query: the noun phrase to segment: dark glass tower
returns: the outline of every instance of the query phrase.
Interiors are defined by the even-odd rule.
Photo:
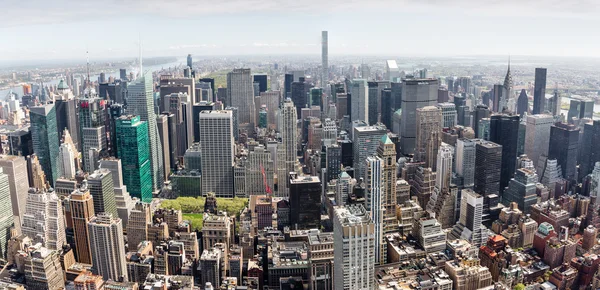
[[[600,146],[597,145],[600,144],[600,120],[597,120],[589,124],[585,124],[582,137],[582,144],[581,148],[582,152],[580,156],[580,171],[578,179],[580,180],[586,176],[591,173],[594,168],[595,162],[600,161]]]
[[[253,76],[253,82],[255,82],[259,84],[259,92],[263,92],[267,91],[268,81],[268,76],[265,74],[256,74],[254,75]]]
[[[580,131],[578,127],[571,124],[557,123],[551,126],[548,159],[556,159],[561,168],[564,178],[568,180],[575,180],[577,176],[577,162],[579,143],[579,133]]]
[[[516,115],[512,116],[508,115],[492,115],[490,118],[490,141],[498,144],[502,146],[502,154],[500,188],[500,192],[503,192],[510,180],[514,175],[516,169],[518,137],[520,118]]]
[[[534,99],[533,109],[532,114],[540,114],[544,113],[545,109],[545,98],[546,80],[547,68],[536,68],[535,71]]]
[[[285,98],[289,98],[291,97],[293,78],[294,80],[293,74],[285,74],[284,85],[284,91],[283,98],[285,101]]]
[[[527,94],[525,90],[526,89],[522,89],[519,96],[518,95],[517,104],[517,114],[522,117],[523,116],[525,112],[529,112],[529,103]]]
[[[290,198],[290,225],[295,229],[309,229],[320,228],[321,196],[321,183],[318,177],[314,176],[299,176],[295,173],[290,173],[290,190],[289,194]]]
[[[192,56],[193,55],[189,54],[187,56],[187,65],[189,68],[193,68],[193,61]]]
[[[37,155],[48,182],[52,186],[53,186],[60,173],[58,164],[59,148],[59,136],[57,128],[57,124],[56,113],[54,104],[46,104],[33,107],[30,110],[30,116],[33,150]]]
[[[490,211],[494,209],[498,204],[500,200],[499,195],[499,191],[501,175],[502,153],[502,146],[493,142],[477,139],[476,149],[475,168],[474,192],[481,194],[484,198],[484,220],[489,220]]]
[[[491,113],[487,105],[478,105],[475,109],[473,113],[474,113],[473,119],[473,123],[472,127],[477,138],[481,138],[483,136],[479,136],[479,121],[484,118],[489,118]]]
[[[57,122],[58,136],[62,136],[63,130],[68,129],[71,136],[73,140],[74,145],[80,150],[79,125],[78,127],[76,108],[76,99],[69,99],[63,100],[59,99],[55,101],[56,118]]]

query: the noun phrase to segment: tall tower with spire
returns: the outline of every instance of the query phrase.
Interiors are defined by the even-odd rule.
[[[511,103],[514,103],[513,88],[513,82],[510,67],[510,57],[509,55],[507,72],[505,77],[503,86],[505,95],[504,93],[503,95],[505,99],[503,102],[502,102],[504,106],[508,106],[509,110],[511,111],[515,111],[514,108],[514,104],[511,105]]]

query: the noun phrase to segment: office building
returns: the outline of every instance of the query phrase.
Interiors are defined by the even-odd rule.
[[[72,95],[68,97],[55,100],[55,107],[57,119],[57,128],[59,137],[65,129],[69,131],[73,137],[74,143],[77,149],[79,146],[79,139],[80,141],[79,130],[80,124],[77,123],[77,106],[76,101]]]
[[[322,68],[321,77],[321,85],[323,88],[328,81],[329,79],[329,73],[328,52],[328,31],[322,31],[321,34],[321,70]]]
[[[273,194],[272,190],[274,187],[274,164],[271,153],[262,145],[257,145],[248,152],[247,162],[245,166],[246,170],[246,191],[248,195],[252,195]]]
[[[10,238],[11,228],[15,225],[15,221],[19,221],[20,219],[15,219],[15,217],[12,213],[13,209],[9,184],[9,176],[3,172],[3,170],[0,166],[0,212],[4,213],[0,217],[0,260],[8,261],[7,253],[8,241]]]
[[[267,88],[268,82],[268,76],[265,74],[254,74],[253,77],[253,82],[259,84],[259,91],[260,93],[265,92],[267,91],[268,87]]]
[[[28,172],[29,180],[29,186],[33,188],[40,189],[46,189],[49,187],[46,179],[46,175],[43,170],[38,158],[37,154],[33,154],[27,157]]]
[[[442,115],[442,111],[440,108],[433,106],[428,106],[421,108],[417,108],[416,117],[416,129],[415,158],[416,162],[424,162],[426,167],[432,168],[433,171],[436,171],[436,160],[438,151],[441,144]]]
[[[57,128],[57,124],[56,113],[54,104],[48,104],[36,106],[30,108],[30,127],[32,138],[33,150],[38,157],[41,166],[46,176],[46,180],[50,185],[54,185],[54,183],[59,177],[58,154],[59,156],[59,138]]]
[[[156,192],[162,188],[163,184],[163,162],[161,153],[162,147],[159,141],[155,110],[152,75],[150,71],[146,71],[143,75],[128,85],[127,106],[127,114],[132,115],[139,116],[139,120],[147,123],[148,142],[139,144],[147,144],[147,148],[149,152],[150,169],[152,184],[152,191]],[[126,167],[124,163],[124,168]]]
[[[245,127],[252,132],[256,124],[255,120],[256,112],[255,114],[253,81],[251,75],[250,69],[235,69],[227,74],[227,97],[231,102],[231,106],[238,108],[238,121],[241,127]]]
[[[439,85],[437,79],[408,79],[403,82],[401,93],[401,106],[402,110],[400,135],[402,153],[406,155],[416,154],[415,150],[416,146],[417,130],[417,118],[416,113],[418,108],[423,108],[429,106],[435,106],[437,103],[437,92]]]
[[[581,137],[581,151],[579,162],[580,166],[580,170],[578,180],[580,180],[584,177],[591,173],[594,168],[596,162],[600,161],[600,146],[596,146],[600,143],[600,120],[596,120],[591,123],[585,123],[583,129],[583,133]]]
[[[384,216],[385,208],[383,204],[382,189],[382,163],[384,162],[381,158],[374,156],[370,156],[365,159],[366,167],[366,173],[364,177],[366,184],[366,197],[365,208],[369,213],[374,224],[375,238],[375,264],[385,264],[387,252],[387,246],[384,241]]]
[[[434,253],[438,253],[444,251],[446,247],[446,235],[442,228],[441,223],[435,218],[424,212],[418,212],[413,214],[413,220],[412,235],[417,239],[417,243],[424,249],[427,254]]]
[[[232,223],[231,217],[228,216],[226,212],[220,212],[216,214],[212,214],[208,213],[204,215],[203,219],[204,223],[202,230],[202,244],[204,249],[209,249],[214,247],[219,243],[224,243],[228,249],[233,243],[232,228],[233,224]]]
[[[400,71],[398,67],[397,62],[394,60],[387,60],[386,63],[386,71],[385,80],[389,80],[391,82],[395,82],[399,81],[400,75]]]
[[[73,151],[73,147],[68,144],[64,143],[59,146],[59,158],[58,160],[60,173],[61,177],[69,179],[74,179],[76,174],[76,167],[75,163],[77,151]]]
[[[187,56],[187,67],[191,68],[192,70],[193,68],[193,61],[192,56],[193,55],[189,54]]]
[[[8,186],[10,193],[10,199],[12,207],[12,214],[14,217],[14,223],[19,232],[21,226],[25,210],[29,187],[28,180],[27,163],[23,157],[11,155],[0,155],[0,168],[8,178]]]
[[[350,117],[352,121],[359,120],[369,123],[369,91],[367,85],[367,81],[363,79],[354,79],[352,83],[350,91],[351,97],[351,110]]]
[[[100,213],[90,219],[88,224],[89,238],[92,256],[92,269],[95,274],[102,276],[104,280],[111,279],[117,281],[128,281],[126,262],[126,256],[122,224],[121,220],[109,214]]]
[[[473,190],[477,193],[484,194],[486,208],[486,212],[490,204],[497,205],[500,192],[501,169],[502,155],[502,146],[493,142],[481,140],[476,140],[475,174],[474,186]]]
[[[334,246],[334,278],[333,289],[373,289],[375,280],[374,274],[375,268],[375,233],[374,224],[369,214],[362,205],[352,205],[348,206],[335,207],[333,219],[334,231],[334,240],[337,241]]]
[[[561,168],[564,179],[575,181],[577,177],[577,159],[578,157],[580,129],[574,125],[562,123],[556,123],[551,126],[548,156],[549,159],[556,159]]]
[[[537,114],[543,114],[545,111],[545,100],[546,84],[546,80],[547,68],[536,68],[535,71],[534,97],[532,114],[536,115]],[[538,162],[535,159],[534,162]]]
[[[152,198],[152,182],[150,160],[150,151],[148,137],[148,123],[141,121],[139,116],[122,116],[117,119],[116,127],[117,135],[116,139],[118,156],[121,159],[123,172],[123,182],[127,187],[131,195],[138,198],[144,202],[150,202]]]
[[[65,285],[65,277],[61,262],[60,250],[52,250],[37,244],[28,248],[29,253],[24,258],[24,268],[26,284],[28,289],[64,289]]]
[[[135,200],[133,200],[123,182],[122,164],[120,159],[114,158],[105,158],[100,160],[99,167],[101,169],[108,169],[112,174],[113,186],[118,216],[122,220],[124,228],[128,225],[128,220],[131,211],[135,205]]]
[[[476,142],[470,139],[462,138],[457,139],[456,152],[456,158],[455,163],[456,173],[462,178],[463,182],[463,187],[472,189],[474,185],[475,175],[476,153]]]
[[[28,192],[25,211],[23,218],[22,233],[26,236],[30,237],[34,243],[40,243],[45,247],[51,250],[62,250],[62,247],[67,244],[65,230],[64,216],[62,202],[53,191],[39,190],[31,188]]]
[[[278,145],[277,165],[278,187],[278,196],[283,197],[289,197],[289,173],[294,172],[297,161],[297,147],[298,141],[297,118],[297,112],[293,102],[288,98],[283,102],[280,114],[281,122],[281,145]]]
[[[204,196],[210,192],[214,192],[217,197],[233,197],[234,193],[233,180],[234,148],[232,111],[202,111],[200,114],[199,124],[200,130],[200,147],[202,148],[201,161],[203,171],[202,176],[202,193]]]
[[[367,157],[376,155],[377,149],[379,145],[379,141],[387,132],[386,126],[379,125],[375,126],[362,126],[354,128],[353,139],[353,144],[352,148],[353,152],[354,168],[354,176],[361,177],[365,176],[365,163],[363,162]]]
[[[460,209],[460,216],[459,221],[453,228],[449,235],[449,239],[457,239],[461,238],[467,240],[474,246],[478,247],[482,245],[487,241],[489,233],[488,229],[482,225],[482,219],[484,198],[480,195],[469,189],[463,189],[462,193]]]
[[[554,121],[553,116],[545,114],[540,114],[536,115],[528,115],[527,120],[525,142],[525,153],[533,162],[536,167],[540,166],[539,161],[541,156],[547,156],[548,152],[551,127]]]
[[[129,250],[136,249],[141,242],[149,240],[148,233],[148,228],[152,221],[150,210],[150,205],[147,203],[137,202],[134,207],[131,211],[126,229],[127,230],[128,248]]]
[[[456,124],[457,126],[457,112],[455,104],[446,102],[447,103],[441,103],[437,104],[437,107],[441,109],[442,121],[442,127],[445,128],[453,128]]]
[[[94,212],[99,214],[104,213],[113,215],[114,217],[118,217],[112,173],[109,169],[99,169],[90,174],[87,179],[87,186],[93,198]]]
[[[204,250],[200,258],[200,268],[202,269],[201,282],[202,285],[220,285],[222,275],[221,262],[224,257],[222,257],[222,251],[216,248],[209,248]]]
[[[518,207],[526,214],[530,213],[531,209],[531,206],[537,203],[538,199],[536,192],[537,191],[538,175],[532,170],[524,168],[521,168],[516,170],[515,176],[510,182],[502,196],[504,205],[508,205],[512,202],[517,203]]]
[[[320,179],[316,176],[301,176],[292,171],[289,175],[290,183],[289,193],[290,209],[290,224],[293,229],[309,229],[320,228],[321,220],[321,205],[322,185]]]
[[[522,89],[518,97],[517,102],[517,107],[516,112],[522,119],[524,115],[524,113],[529,113],[529,100],[525,89]]]
[[[338,179],[340,177],[342,162],[341,164],[342,156],[342,151],[341,147],[337,144],[333,144],[326,146],[325,158],[326,158],[325,162],[326,166],[325,165],[326,171],[326,177],[327,183],[334,179]]]
[[[98,159],[93,152],[101,152],[107,150],[106,118],[107,114],[106,110],[105,101],[96,96],[91,95],[87,95],[80,99],[79,100],[79,124],[82,143],[83,169],[87,172],[93,172],[97,167],[97,163]]]
[[[94,207],[93,198],[88,188],[83,187],[76,190],[69,196],[70,215],[71,213],[72,224],[75,240],[75,250],[78,263],[88,264],[92,265],[92,259],[90,246],[90,242],[88,236],[88,223],[95,214]]]
[[[450,186],[453,169],[453,162],[454,148],[446,143],[442,143],[436,157],[437,170],[436,175],[436,188],[441,191],[448,190]]]
[[[482,136],[479,136],[480,129],[479,128],[480,121],[484,118],[489,118],[491,113],[487,106],[483,105],[476,105],[478,106],[474,109],[473,116],[473,121],[472,126],[475,133],[476,138],[482,138]],[[469,125],[471,124],[466,124]]]
[[[500,185],[500,192],[503,192],[504,188],[508,185],[509,180],[513,177],[516,169],[518,137],[520,118],[516,115],[513,116],[509,115],[499,115],[498,114],[490,116],[490,136],[489,141],[491,141],[502,146],[502,159]]]

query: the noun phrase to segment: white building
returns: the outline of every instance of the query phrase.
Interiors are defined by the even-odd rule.
[[[443,142],[439,149],[437,157],[437,166],[436,183],[436,187],[440,190],[448,189],[450,185],[452,173],[453,155],[453,147]]]
[[[277,167],[278,183],[278,197],[289,197],[289,180],[287,177],[290,172],[295,172],[295,168],[297,161],[297,147],[298,141],[297,118],[297,112],[294,103],[289,98],[284,101],[280,112],[281,136],[282,142],[279,146],[278,150],[277,159],[278,163]]]
[[[61,173],[61,177],[69,179],[75,179],[76,169],[74,161],[75,161],[75,152],[73,152],[72,147],[68,144],[64,143],[60,145],[59,152],[59,169]]]
[[[457,139],[456,148],[456,157],[455,162],[456,172],[459,176],[463,178],[463,184],[464,188],[471,188],[474,186],[475,166],[476,148],[476,144],[473,140],[464,138]]]
[[[383,171],[382,166],[383,161],[381,158],[374,156],[369,156],[366,160],[366,169],[364,179],[366,183],[366,201],[365,205],[366,209],[370,214],[374,227],[376,240],[375,238],[375,263],[380,264],[385,263],[387,246],[384,241],[384,212],[382,186]]]
[[[32,188],[28,191],[24,217],[23,215],[22,233],[30,238],[36,243],[42,243],[43,246],[51,250],[61,250],[63,245],[67,244],[65,230],[64,217],[62,203],[54,191],[37,190]]]
[[[128,281],[126,262],[126,256],[122,222],[119,218],[115,218],[111,215],[102,213],[91,218],[88,224],[89,241],[92,254],[93,270],[94,273],[102,276],[104,280],[111,279],[117,281],[123,280]]]
[[[233,120],[231,111],[222,110],[220,111],[204,111],[200,112],[199,122],[200,134],[200,145],[202,149],[201,164],[202,162],[202,193],[205,197],[208,192],[214,192],[217,197],[234,197],[233,175],[234,155]]]
[[[255,120],[256,114],[254,103],[254,93],[253,80],[250,69],[235,69],[227,74],[227,98],[231,103],[231,107],[238,107],[238,119],[240,126],[252,130],[254,129],[256,122]]]
[[[360,120],[368,123],[368,105],[369,99],[367,81],[364,79],[356,79],[352,81],[351,92],[351,121]]]
[[[374,289],[375,257],[375,232],[374,225],[369,214],[362,205],[350,205],[352,206],[338,207],[334,208],[334,238],[335,242],[334,251],[334,282],[333,289],[344,289],[353,290]]]

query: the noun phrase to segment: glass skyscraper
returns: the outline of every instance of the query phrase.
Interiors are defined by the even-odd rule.
[[[60,173],[59,172],[58,160],[59,152],[59,139],[57,127],[57,122],[55,108],[54,104],[44,104],[46,105],[35,106],[30,109],[30,115],[33,150],[37,155],[48,182],[53,186]]]
[[[139,116],[122,116],[116,120],[116,144],[118,155],[122,162],[123,180],[129,191],[131,196],[140,198],[144,202],[150,203],[152,197],[152,182],[150,160],[150,153],[148,131],[148,126],[147,122],[141,122]]]

